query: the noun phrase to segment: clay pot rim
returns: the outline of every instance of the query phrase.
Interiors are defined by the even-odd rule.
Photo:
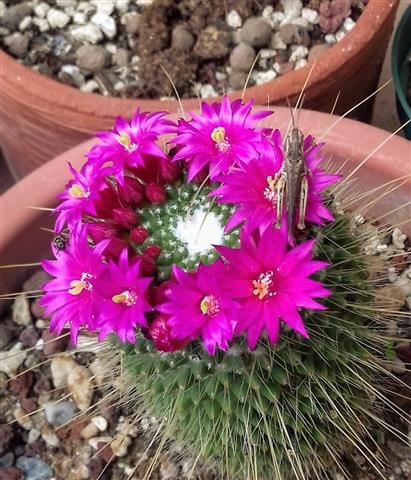
[[[11,56],[1,50],[0,55],[0,62],[3,66],[0,78],[4,77],[1,81],[13,82],[25,93],[29,95],[30,103],[38,103],[39,111],[44,104],[52,100],[56,110],[60,108],[68,109],[85,114],[95,111],[104,112],[110,112],[107,117],[124,114],[125,111],[132,113],[137,104],[144,110],[161,110],[178,111],[178,100],[170,100],[162,101],[155,99],[125,99],[84,92],[76,88],[65,85],[49,77],[40,74],[21,64]],[[339,68],[366,45],[372,38],[375,32],[396,7],[399,0],[381,2],[381,0],[369,0],[369,2],[352,30],[347,33],[345,37],[317,58],[315,66],[311,72],[310,87],[314,86],[324,78],[324,71],[328,71],[328,75],[338,72]],[[309,62],[307,66],[260,85],[247,88],[244,95],[244,100],[250,100],[257,96],[257,91],[267,90],[267,104],[270,100],[268,92],[274,92],[278,98],[295,96],[301,91],[309,73],[313,62]],[[185,108],[198,108],[198,99],[190,98],[181,100]],[[237,98],[242,96],[242,91],[236,91],[229,94],[229,98]],[[221,96],[206,100],[219,100]]]

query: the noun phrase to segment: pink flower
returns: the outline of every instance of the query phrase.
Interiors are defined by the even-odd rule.
[[[275,343],[278,339],[281,319],[294,330],[303,336],[308,338],[308,333],[305,328],[299,312],[301,308],[322,310],[326,308],[313,299],[328,296],[331,292],[324,288],[322,284],[309,278],[310,275],[327,266],[326,262],[312,261],[312,252],[314,241],[307,241],[292,249],[287,251],[287,236],[286,229],[276,230],[269,227],[256,242],[252,235],[243,230],[241,237],[241,247],[236,249],[220,246],[216,248],[228,263],[225,270],[221,269],[219,280],[241,304],[241,313],[236,329],[236,333],[247,332],[247,339],[250,349],[254,348],[264,327],[271,342]]]
[[[236,314],[238,306],[225,292],[215,273],[222,267],[221,261],[209,266],[200,265],[195,274],[187,273],[176,266],[172,267],[176,282],[168,282],[167,301],[156,308],[161,312],[169,315],[168,325],[171,329],[171,335],[177,339],[184,340],[188,338],[193,339],[201,336],[206,350],[210,355],[214,355],[216,347],[226,350],[234,332]]]
[[[237,209],[226,224],[226,231],[244,223],[250,229],[259,228],[262,233],[268,226],[276,223],[277,192],[273,182],[276,174],[280,169],[284,159],[284,154],[282,149],[280,132],[276,130],[273,134],[269,148],[265,148],[261,154],[256,156],[248,163],[232,171],[229,175],[217,178],[223,183],[209,195],[219,197],[218,202],[238,205]],[[304,140],[305,159],[308,169],[308,195],[305,221],[322,225],[325,220],[333,220],[333,215],[323,203],[324,199],[322,192],[331,185],[339,180],[339,176],[325,173],[320,166],[325,157],[319,156],[319,151],[324,144],[312,146],[313,138],[309,136]],[[296,215],[296,223],[298,223],[298,215]]]
[[[133,343],[135,342],[135,329],[136,325],[147,327],[147,322],[145,318],[145,312],[153,311],[146,299],[146,291],[153,278],[146,277],[142,277],[140,273],[140,261],[134,259],[129,261],[126,248],[121,254],[117,263],[109,259],[107,268],[99,278],[96,288],[99,293],[105,300],[101,307],[98,320],[100,333],[98,338],[102,340],[110,333],[114,332],[119,338],[123,342],[127,341]]]
[[[68,183],[64,192],[57,197],[63,200],[55,210],[58,215],[55,226],[55,231],[59,232],[67,225],[70,227],[81,221],[83,215],[96,215],[96,205],[101,198],[102,193],[109,188],[105,182],[109,170],[105,168],[101,168],[98,164],[92,161],[87,161],[78,173],[70,163],[69,165],[70,170],[75,178]]]
[[[159,136],[170,131],[174,123],[164,118],[167,112],[156,112],[152,113],[142,112],[138,108],[130,123],[121,117],[117,117],[115,126],[112,131],[99,132],[96,136],[102,141],[89,152],[89,157],[97,160],[102,164],[108,162],[112,162],[114,171],[120,183],[123,184],[124,169],[128,167],[144,166],[144,158],[149,155],[166,159],[167,157],[163,151],[156,143]]]
[[[50,329],[60,334],[65,324],[70,325],[72,343],[76,344],[79,327],[84,327],[90,331],[95,331],[97,327],[96,317],[98,305],[104,301],[96,291],[95,284],[97,280],[106,268],[102,256],[102,251],[105,247],[105,243],[101,242],[98,247],[92,249],[88,246],[86,227],[77,227],[71,234],[70,242],[64,251],[53,250],[56,260],[44,260],[41,267],[55,278],[43,286],[45,293],[40,302],[45,309],[46,315],[52,317]]]
[[[231,103],[226,95],[220,103],[209,104],[202,102],[202,114],[189,113],[192,117],[190,121],[180,120],[177,129],[177,135],[171,142],[181,147],[174,157],[173,161],[186,160],[189,168],[188,177],[190,182],[205,166],[209,167],[210,176],[212,180],[220,173],[226,174],[234,165],[247,163],[259,148],[261,141],[261,130],[255,129],[257,122],[270,115],[270,111],[262,111],[251,114],[252,102],[242,104],[241,100],[236,100]]]

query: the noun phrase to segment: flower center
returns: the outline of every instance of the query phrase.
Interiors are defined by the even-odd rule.
[[[221,126],[215,128],[214,129],[211,134],[211,138],[216,144],[217,149],[221,152],[225,152],[228,151],[231,145],[225,135],[225,128]]]
[[[67,291],[72,295],[78,295],[84,290],[90,291],[94,288],[93,287],[89,280],[93,278],[94,277],[90,273],[84,272],[81,275],[81,276],[80,280],[73,280],[69,283],[71,288]]]
[[[117,294],[112,297],[112,301],[117,304],[122,304],[128,306],[126,307],[131,307],[135,305],[137,301],[138,296],[137,295],[133,290],[126,290],[121,293]]]
[[[117,142],[127,151],[131,153],[132,152],[136,150],[138,146],[134,143],[132,142],[130,137],[126,132],[122,132],[121,134],[116,136]]]
[[[263,194],[265,198],[271,202],[273,206],[275,206],[277,201],[277,194],[276,183],[275,179],[271,176],[267,176],[267,181],[268,187],[265,188]]]
[[[89,189],[85,190],[84,189],[81,185],[75,183],[70,187],[69,192],[70,195],[75,198],[86,198],[90,195],[90,191]]]
[[[267,296],[271,297],[276,295],[278,293],[272,290],[273,286],[273,281],[274,271],[268,271],[260,274],[257,280],[252,281],[253,290],[253,294],[259,298],[259,301],[263,299]]]
[[[208,316],[213,317],[216,315],[220,312],[220,306],[218,300],[212,295],[206,295],[202,300],[200,304],[200,308],[201,312],[205,315],[210,315]]]

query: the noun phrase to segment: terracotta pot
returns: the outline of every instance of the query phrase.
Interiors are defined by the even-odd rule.
[[[23,66],[4,52],[0,52],[0,76],[2,95],[1,146],[14,176],[20,178],[53,157],[93,135],[97,131],[111,128],[117,115],[130,117],[137,106],[150,111],[161,109],[176,112],[179,108],[178,101],[132,100],[109,98],[94,94],[85,93],[37,73]],[[318,58],[305,94],[304,107],[330,112],[338,94],[340,95],[335,112],[341,114],[372,93],[376,88],[387,45],[390,37],[399,0],[370,0],[354,28],[339,42]],[[245,99],[253,99],[258,104],[285,104],[286,97],[295,102],[307,78],[311,66],[307,66],[265,84],[246,89]],[[362,120],[369,118],[373,101],[355,112]],[[198,99],[183,100],[184,109],[198,108]],[[234,92],[230,97],[238,98],[242,92]]]
[[[0,265],[5,265],[36,262],[48,255],[51,235],[40,227],[52,228],[52,220],[50,212],[32,209],[29,207],[51,207],[55,204],[56,195],[61,192],[69,178],[67,162],[71,162],[78,167],[82,164],[84,155],[93,144],[95,140],[89,140],[65,152],[21,180],[0,198],[1,217],[0,258]],[[356,173],[357,183],[354,187],[360,193],[398,179],[405,179],[400,187],[381,199],[369,212],[372,218],[381,217],[397,207],[402,206],[382,219],[386,222],[400,224],[402,229],[411,236],[411,222],[405,223],[411,219],[411,205],[403,206],[410,201],[411,183],[411,143],[402,138],[394,136],[372,156]],[[387,139],[387,132],[349,119],[344,119],[326,137],[327,143],[325,153],[332,157],[333,164],[337,167],[344,166],[343,171],[350,172],[364,160],[370,152]],[[304,110],[299,118],[302,130],[319,136],[338,118],[326,114]],[[23,268],[8,268],[0,271],[0,294],[13,291],[28,272]],[[277,107],[271,121],[266,121],[267,126],[277,127],[285,131],[289,122],[289,112],[287,108]]]

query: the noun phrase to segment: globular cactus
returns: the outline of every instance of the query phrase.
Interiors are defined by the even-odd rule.
[[[65,250],[55,252],[56,260],[43,262],[44,268],[56,278],[47,284],[42,302],[52,319],[51,328],[59,331],[69,323],[74,343],[79,327],[98,334],[112,359],[120,358],[122,376],[114,383],[120,397],[136,417],[151,415],[174,447],[233,479],[277,480],[317,478],[345,452],[355,448],[371,459],[373,454],[368,445],[380,407],[388,404],[378,387],[392,342],[383,332],[384,321],[376,313],[372,282],[362,253],[363,242],[343,204],[330,194],[339,177],[323,171],[321,150],[312,137],[294,133],[294,147],[300,167],[296,185],[290,163],[291,146],[284,147],[280,132],[256,127],[270,112],[251,113],[251,105],[224,98],[221,104],[203,105],[201,112],[188,121],[181,119],[177,125],[165,118],[165,113],[136,113],[131,123],[119,118],[113,131],[99,135],[102,140],[89,154],[87,163],[68,185],[57,211],[56,232],[69,230],[70,242]],[[174,150],[166,153],[157,143],[159,135],[173,132]],[[290,216],[289,193],[294,186],[296,211]]]

